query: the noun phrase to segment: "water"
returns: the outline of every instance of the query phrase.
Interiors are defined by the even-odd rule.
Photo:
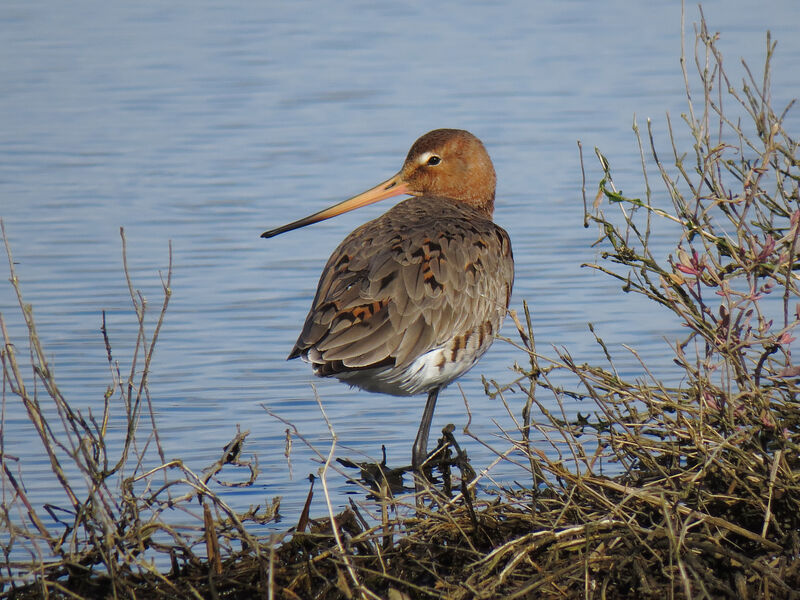
[[[677,125],[685,100],[680,69],[680,4],[593,2],[387,4],[350,1],[323,9],[313,3],[79,3],[5,2],[0,8],[0,206],[26,302],[33,304],[39,332],[66,398],[77,408],[96,406],[110,380],[99,319],[105,309],[115,358],[127,369],[137,333],[121,265],[120,225],[126,229],[131,275],[156,311],[171,239],[174,253],[173,295],[156,352],[149,385],[166,454],[199,469],[216,460],[238,424],[251,431],[245,452],[258,455],[263,472],[254,488],[225,490],[225,500],[239,510],[280,494],[287,526],[295,522],[307,490],[306,475],[318,469],[311,452],[295,439],[291,470],[283,454],[285,425],[268,414],[265,407],[292,423],[325,454],[330,440],[310,386],[314,383],[340,441],[339,455],[378,457],[385,443],[391,464],[406,463],[424,402],[356,392],[334,381],[314,380],[306,364],[284,361],[300,329],[326,258],[348,231],[387,209],[381,204],[272,240],[259,239],[261,231],[310,213],[362,190],[396,172],[415,137],[435,127],[464,127],[483,139],[495,162],[499,180],[496,219],[512,236],[518,272],[512,308],[526,299],[532,304],[539,349],[566,346],[580,362],[601,356],[585,323],[592,321],[628,375],[641,372],[621,344],[634,345],[656,372],[670,372],[666,342],[683,333],[672,316],[620,291],[617,283],[579,266],[597,257],[595,229],[583,230],[577,140],[584,142],[590,200],[600,175],[591,151],[598,145],[612,161],[619,187],[634,196],[643,193],[631,120],[652,117],[660,143],[667,147],[663,114],[669,111]],[[741,79],[740,55],[757,71],[764,57],[766,29],[779,41],[774,73],[776,106],[790,99],[800,86],[797,2],[706,2],[709,27],[722,32],[721,45],[734,81]],[[499,427],[512,427],[503,407],[484,397],[479,375],[510,380],[510,364],[526,359],[508,344],[497,343],[476,369],[459,381],[472,409],[472,431],[494,444]],[[5,451],[18,457],[31,497],[39,504],[53,500],[52,474],[20,406],[12,399],[5,407]],[[0,283],[0,310],[24,360],[25,330],[10,284]],[[460,432],[467,414],[455,385],[441,395],[433,429],[452,421]],[[475,467],[493,460],[488,449],[464,439]],[[342,507],[352,487],[333,477],[334,503]],[[688,7],[687,47],[691,52],[697,8]],[[500,469],[499,478],[520,478],[520,473]],[[512,409],[519,413],[521,399],[511,395]],[[311,513],[325,512],[319,496]]]

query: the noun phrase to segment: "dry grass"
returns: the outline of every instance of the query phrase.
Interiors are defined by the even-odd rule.
[[[115,597],[129,595],[133,579],[150,577],[166,584],[167,578],[152,565],[154,554],[167,555],[173,565],[189,564],[204,565],[213,552],[231,554],[241,545],[260,546],[245,527],[245,521],[269,522],[277,512],[278,502],[262,510],[239,515],[209,489],[209,482],[215,478],[223,465],[234,465],[250,473],[246,481],[235,485],[252,485],[258,474],[257,462],[241,459],[241,449],[248,432],[238,432],[219,458],[198,476],[179,460],[166,460],[160,443],[147,382],[154,350],[170,297],[171,263],[163,283],[163,303],[148,336],[145,301],[128,276],[126,242],[121,230],[124,269],[138,325],[138,333],[129,371],[124,374],[113,354],[103,315],[102,330],[112,380],[103,398],[100,414],[74,409],[62,395],[37,333],[32,307],[24,302],[10,247],[6,246],[11,279],[28,331],[30,375],[28,379],[1,315],[3,382],[3,405],[12,400],[21,401],[49,462],[55,484],[63,493],[66,505],[35,507],[25,493],[24,476],[6,447],[4,437],[0,439],[3,502],[0,508],[0,523],[4,532],[0,545],[4,554],[0,590],[9,585],[14,596],[16,583],[36,577],[37,581],[25,594],[94,597],[98,587]],[[125,435],[121,444],[109,440],[109,423],[117,419],[124,423]],[[181,527],[165,515],[181,510],[186,517]],[[206,535],[210,521],[216,536]]]
[[[124,379],[108,353],[115,379],[108,395],[120,394],[132,428],[119,456],[109,457],[104,442],[109,405],[100,419],[75,412],[59,394],[38,343],[30,310],[20,301],[28,323],[36,388],[55,404],[64,434],[56,437],[25,381],[4,328],[4,395],[22,400],[50,458],[54,477],[70,499],[70,521],[56,533],[26,497],[12,457],[3,454],[4,502],[0,519],[11,535],[5,550],[5,591],[10,597],[241,598],[800,598],[800,408],[797,367],[790,354],[800,317],[798,267],[800,229],[798,144],[782,126],[789,107],[777,111],[771,106],[769,65],[775,46],[767,37],[767,60],[761,78],[749,74],[739,87],[728,81],[716,43],[703,21],[696,33],[695,64],[702,92],[693,96],[684,59],[688,109],[683,121],[693,139],[692,152],[683,155],[672,138],[669,165],[660,158],[649,124],[645,142],[635,126],[642,157],[645,197],[625,197],[614,187],[609,160],[597,152],[604,174],[586,221],[598,224],[603,261],[589,266],[621,281],[624,291],[642,294],[680,319],[688,334],[674,344],[675,385],[667,386],[642,365],[640,379],[622,379],[602,339],[596,338],[608,362],[602,366],[580,363],[564,349],[549,357],[537,352],[527,305],[514,342],[527,360],[511,383],[486,382],[487,392],[503,402],[512,391],[528,400],[498,460],[516,460],[531,484],[475,495],[476,478],[445,432],[459,477],[448,478],[455,491],[428,491],[424,507],[405,506],[390,495],[377,470],[371,471],[379,500],[341,513],[314,520],[305,511],[292,537],[278,535],[256,538],[248,531],[247,520],[269,519],[269,514],[238,515],[205,485],[209,482],[175,461],[144,471],[144,452],[159,448],[155,425],[143,446],[135,445],[135,424],[142,410],[152,418],[145,376],[159,327],[147,338],[140,299],[130,286],[140,325],[139,347],[145,366]],[[650,238],[663,222],[681,231],[669,258],[659,259]],[[162,519],[165,506],[178,507],[200,523],[195,530],[175,529]],[[237,462],[257,477],[257,465],[240,459],[246,432],[235,438],[218,463]],[[654,165],[670,203],[663,207],[653,202],[647,165]],[[321,457],[320,479],[325,497],[336,447],[335,431],[332,446]],[[88,490],[74,486],[60,464],[71,460],[90,483]],[[155,572],[149,557],[158,552],[171,556],[170,573]],[[569,415],[564,404],[577,398],[591,408],[588,415]],[[20,588],[12,580],[23,569],[36,580]],[[18,563],[8,558],[23,546],[32,560]],[[167,276],[163,309],[170,298]]]

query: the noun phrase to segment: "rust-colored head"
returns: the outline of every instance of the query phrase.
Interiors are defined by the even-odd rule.
[[[492,216],[494,205],[496,177],[492,162],[485,148],[479,139],[467,131],[454,129],[437,129],[423,135],[412,145],[402,168],[397,177],[406,184],[412,195],[430,195],[446,197],[467,203]]]
[[[483,212],[491,219],[494,206],[496,175],[489,155],[479,139],[467,131],[454,129],[437,129],[423,135],[413,144],[400,171],[393,177],[358,195],[308,217],[263,233],[261,237],[267,238],[320,221],[381,200],[400,195],[429,196],[440,196],[467,203]]]

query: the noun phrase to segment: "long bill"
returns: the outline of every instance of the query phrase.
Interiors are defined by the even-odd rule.
[[[301,219],[274,229],[266,231],[261,234],[261,238],[270,238],[280,234],[312,224],[388,198],[400,195],[414,195],[399,173],[391,178],[364,192],[328,208]]]

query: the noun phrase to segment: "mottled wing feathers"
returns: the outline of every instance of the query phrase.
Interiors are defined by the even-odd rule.
[[[513,282],[513,260],[509,238],[505,231],[467,205],[442,198],[420,197],[406,200],[375,220],[363,225],[350,234],[333,253],[322,274],[311,310],[296,344],[289,357],[306,356],[319,375],[334,375],[343,371],[393,365],[406,365],[424,353],[452,341],[454,337],[480,331],[482,337],[487,331],[496,332],[507,308]]]

